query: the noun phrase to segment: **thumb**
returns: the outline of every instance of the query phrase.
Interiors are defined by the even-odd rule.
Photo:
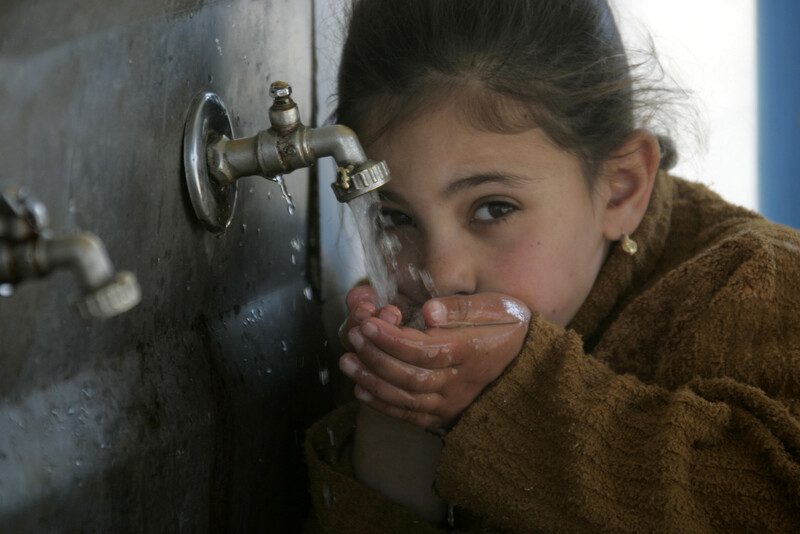
[[[531,312],[525,304],[510,296],[498,293],[478,293],[470,295],[456,295],[428,300],[423,306],[422,313],[428,327],[449,328],[464,326],[472,326],[498,324],[515,324],[526,323],[530,320]]]

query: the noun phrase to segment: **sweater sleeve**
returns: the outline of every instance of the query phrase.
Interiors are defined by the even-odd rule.
[[[766,245],[754,238],[743,261],[741,245],[726,245],[653,287],[615,319],[616,335],[651,340],[624,347],[630,360],[649,362],[651,373],[625,374],[607,364],[624,343],[611,343],[598,355],[586,354],[580,337],[535,315],[523,351],[505,373],[465,411],[457,427],[447,436],[436,479],[437,490],[445,498],[483,518],[490,530],[521,532],[800,532],[800,419],[796,402],[800,396],[800,318],[798,276],[800,254],[788,242]],[[642,313],[659,319],[658,335],[635,333],[644,323]],[[703,286],[697,277],[716,281]]]

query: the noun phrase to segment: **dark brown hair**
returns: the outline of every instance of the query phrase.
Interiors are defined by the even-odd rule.
[[[457,100],[471,126],[497,132],[512,133],[539,126],[556,145],[577,155],[591,183],[601,165],[637,126],[637,109],[642,106],[613,14],[605,0],[354,0],[338,76],[338,103],[334,120],[355,129],[366,145],[401,123],[448,99]],[[663,153],[662,167],[670,167],[676,158],[669,138],[658,136]]]

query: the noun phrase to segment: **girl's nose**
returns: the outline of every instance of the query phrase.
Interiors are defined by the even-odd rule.
[[[436,296],[442,296],[458,294],[470,294],[475,292],[477,286],[476,271],[476,263],[479,259],[469,252],[467,247],[452,238],[443,237],[439,239],[431,239],[426,243],[424,259],[424,270],[429,274],[435,288]]]

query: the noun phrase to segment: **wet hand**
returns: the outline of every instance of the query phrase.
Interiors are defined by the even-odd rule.
[[[516,299],[498,293],[482,293],[473,295],[438,298],[425,303],[422,310],[428,329],[423,331],[398,326],[374,316],[362,319],[359,324],[346,331],[348,340],[354,351],[341,356],[340,367],[355,383],[355,395],[378,412],[424,427],[440,426],[454,420],[491,382],[497,378],[521,350],[529,326],[530,312],[526,306]]]
[[[349,291],[346,298],[346,304],[350,313],[338,331],[340,341],[345,350],[352,351],[353,347],[349,340],[347,335],[350,330],[359,326],[364,319],[375,317],[394,325],[400,324],[401,316],[400,310],[391,304],[378,309],[378,296],[374,288],[370,286],[358,286]]]

